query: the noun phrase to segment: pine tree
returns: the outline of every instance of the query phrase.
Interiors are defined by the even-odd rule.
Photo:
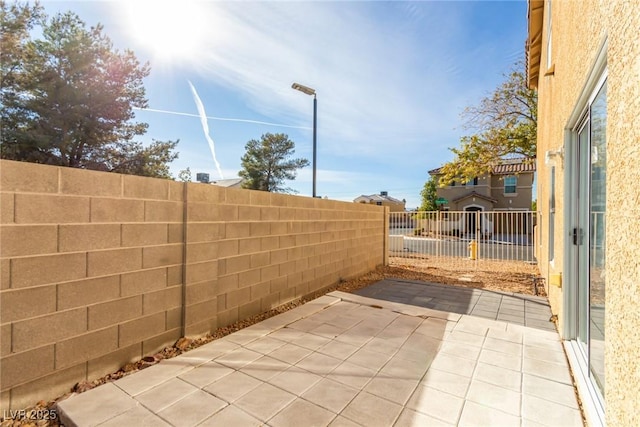
[[[294,180],[298,169],[308,166],[309,160],[301,158],[291,158],[295,152],[295,145],[286,134],[268,134],[263,134],[260,141],[250,139],[245,147],[246,151],[241,160],[242,169],[238,174],[245,179],[243,186],[245,188],[273,192],[284,192],[288,193],[295,192],[291,189],[283,186],[284,180]]]

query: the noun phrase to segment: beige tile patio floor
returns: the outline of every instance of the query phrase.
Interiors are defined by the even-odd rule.
[[[60,415],[66,426],[167,426],[382,426],[581,426],[582,422],[563,349],[557,333],[507,322],[339,292],[333,292],[297,308],[121,379],[67,399],[59,404]]]

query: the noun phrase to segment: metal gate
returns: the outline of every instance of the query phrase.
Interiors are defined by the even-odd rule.
[[[536,218],[536,211],[419,211],[417,212],[391,212],[389,220],[389,255],[393,257],[421,258],[442,257],[464,258],[471,260],[489,260],[535,262],[534,245],[534,229]]]

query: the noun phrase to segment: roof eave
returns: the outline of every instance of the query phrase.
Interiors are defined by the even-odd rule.
[[[463,195],[457,198],[452,200],[452,202],[458,202],[464,200],[468,198],[475,197],[488,201],[495,204],[497,201],[496,199],[482,195],[474,191],[473,192]]]
[[[528,0],[528,35],[526,43],[527,75],[528,86],[531,88],[537,88],[540,69],[542,46],[542,35],[544,4],[544,0]]]

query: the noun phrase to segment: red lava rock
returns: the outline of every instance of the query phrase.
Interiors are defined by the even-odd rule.
[[[126,372],[128,372],[136,370],[136,368],[135,364],[129,363],[128,363],[123,367],[123,371]]]
[[[78,393],[82,393],[91,389],[95,387],[95,384],[92,383],[87,381],[83,381],[78,383],[74,386],[73,390]]]
[[[184,337],[182,337],[176,342],[175,347],[183,351],[187,348],[188,348],[192,341],[191,339]]]

